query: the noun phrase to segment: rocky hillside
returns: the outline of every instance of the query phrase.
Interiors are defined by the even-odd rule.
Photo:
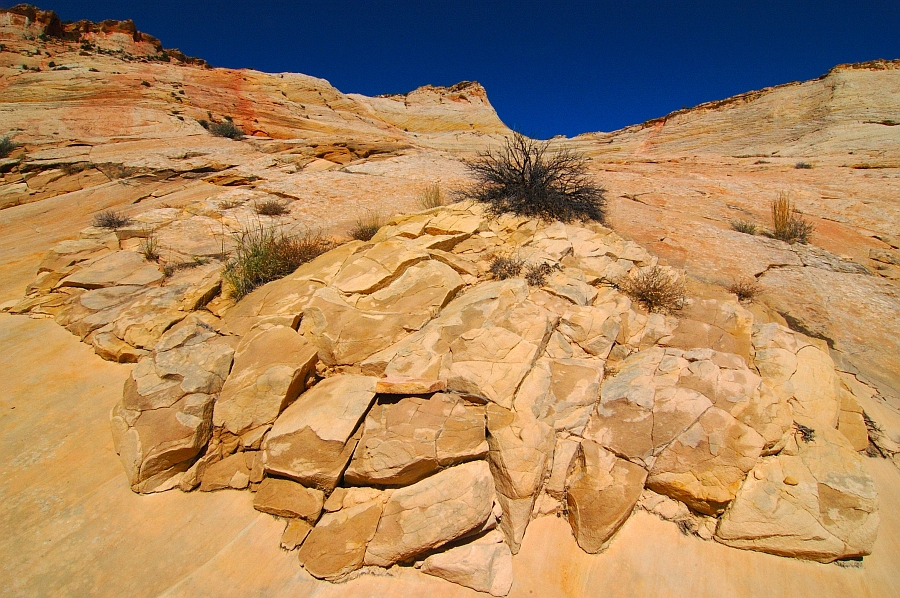
[[[470,180],[461,160],[496,142],[508,132],[477,82],[373,98],[340,92],[326,81],[302,75],[211,68],[138,31],[132,22],[62,23],[54,13],[23,5],[0,12],[0,128],[17,144],[0,163],[0,299],[7,318],[52,318],[108,361],[126,364],[125,387],[110,416],[114,446],[134,493],[164,493],[136,504],[147,510],[185,492],[188,505],[234,489],[284,528],[279,545],[300,560],[286,575],[342,582],[359,576],[436,577],[491,595],[516,594],[515,564],[526,537],[559,517],[583,553],[613,551],[625,525],[647,513],[706,543],[819,562],[857,560],[875,552],[880,519],[891,520],[897,497],[876,492],[871,467],[900,460],[900,212],[895,200],[900,190],[900,64],[888,61],[837,67],[819,80],[781,86],[699,106],[620,131],[552,141],[589,155],[589,169],[608,190],[609,227],[490,216],[478,203],[463,202],[422,210],[421,192],[436,182],[446,195]],[[236,301],[221,273],[242,232],[321,233],[335,248]],[[671,314],[654,313],[610,283],[656,268],[686,283],[687,301]],[[768,233],[771,201],[785,193],[815,228],[810,245],[734,230],[737,220]],[[376,211],[385,223],[370,241],[346,239],[355,220]],[[491,267],[497,255],[517,258],[527,267],[518,276],[498,277]],[[729,289],[738,280],[757,286],[759,295],[741,303]],[[124,218],[114,226],[99,226],[96,216],[111,208]],[[77,462],[92,463],[104,443],[81,447]],[[229,121],[246,134],[234,139],[211,134]],[[281,206],[280,214],[263,214],[266,203]],[[254,541],[239,533],[228,546]],[[528,265],[544,274],[525,278]]]

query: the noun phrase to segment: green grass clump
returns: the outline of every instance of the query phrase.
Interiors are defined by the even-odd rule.
[[[0,158],[5,158],[9,156],[13,151],[19,147],[19,144],[15,143],[9,136],[5,136],[2,138],[0,138]]]
[[[232,296],[238,300],[260,286],[288,275],[301,265],[332,249],[335,243],[322,237],[320,233],[289,234],[259,225],[255,227],[249,227],[234,234],[236,246],[223,271],[223,278],[230,287]]]
[[[755,235],[757,233],[758,227],[755,223],[749,221],[741,220],[734,220],[730,223],[732,229],[738,232],[751,235]]]

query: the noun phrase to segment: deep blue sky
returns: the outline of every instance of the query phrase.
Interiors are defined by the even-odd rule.
[[[535,137],[613,130],[689,106],[780,83],[815,78],[840,63],[900,57],[900,0],[812,1],[670,1],[570,2],[498,1],[318,0],[314,2],[265,0],[233,1],[36,0],[41,8],[54,10],[65,20],[133,19],[140,30],[159,37],[165,45],[208,60],[213,66],[247,67],[269,72],[299,72],[325,78],[342,91],[369,95],[408,91],[423,84],[450,85],[462,80],[477,80],[484,85],[503,122]]]

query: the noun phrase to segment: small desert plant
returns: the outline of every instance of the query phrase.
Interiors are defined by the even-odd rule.
[[[756,224],[752,222],[744,220],[732,220],[730,224],[732,229],[738,232],[751,235],[755,235],[758,228]]]
[[[552,272],[562,270],[561,266],[558,264],[551,264],[544,262],[537,264],[530,264],[525,267],[525,281],[531,286],[541,286],[546,283],[546,279]]]
[[[289,213],[289,211],[283,203],[279,201],[269,199],[256,204],[255,207],[257,214],[269,216],[281,216]]]
[[[799,162],[798,162],[794,165],[795,169],[811,169],[814,167],[810,163],[803,161]]]
[[[151,85],[150,83],[146,81],[142,81],[140,84],[141,86],[150,87]]]
[[[792,206],[789,197],[783,193],[772,204],[773,229],[772,237],[789,243],[797,242],[806,244],[814,231],[814,225],[805,220],[796,209]]]
[[[244,132],[230,120],[226,120],[225,122],[219,123],[208,123],[207,129],[215,136],[224,137],[236,140],[241,140],[244,136]]]
[[[158,242],[155,236],[149,235],[150,236],[143,238],[140,244],[140,251],[147,261],[154,262],[159,262],[160,258],[159,247]]]
[[[491,275],[499,280],[504,280],[518,276],[521,272],[524,265],[524,261],[514,257],[494,256],[490,262],[489,271]]]
[[[311,260],[332,248],[334,244],[317,233],[289,234],[259,225],[255,227],[249,227],[235,234],[236,246],[232,256],[226,263],[223,273],[223,279],[231,286],[231,295],[238,300],[261,285],[288,275],[301,265]]]
[[[804,442],[808,443],[814,440],[815,436],[815,430],[803,425],[798,423],[795,420],[794,424],[794,428]]]
[[[238,200],[225,200],[218,203],[218,210],[227,210],[235,208],[241,206],[242,202]]]
[[[430,209],[440,207],[444,205],[444,198],[441,191],[439,182],[436,182],[426,187],[419,199],[419,204],[422,209]]]
[[[515,132],[500,150],[487,150],[465,164],[475,179],[475,184],[460,194],[465,197],[488,204],[490,212],[495,214],[512,213],[521,216],[568,222],[575,220],[591,220],[604,222],[606,211],[605,190],[592,180],[587,170],[587,159],[583,156],[565,149],[549,154],[548,149],[549,142],[538,142]]]
[[[669,313],[679,310],[683,307],[685,292],[684,281],[669,273],[661,267],[655,266],[639,270],[636,275],[623,276],[614,282],[614,286],[627,295],[633,300],[641,304],[650,312]]]
[[[95,214],[93,221],[93,227],[105,228],[114,230],[128,225],[132,223],[132,220],[128,217],[121,213],[113,210],[106,210]]]
[[[20,146],[12,140],[10,136],[5,136],[2,138],[0,138],[0,158],[5,158],[9,156],[13,151]]]
[[[368,241],[372,239],[378,231],[384,224],[384,218],[377,212],[368,212],[365,215],[358,217],[354,225],[349,232],[351,238],[362,241]]]
[[[757,281],[753,278],[743,278],[732,283],[728,288],[728,291],[736,295],[739,301],[751,301],[757,297],[761,290]]]

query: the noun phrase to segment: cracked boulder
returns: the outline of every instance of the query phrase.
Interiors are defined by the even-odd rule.
[[[358,441],[357,429],[375,399],[375,378],[355,375],[338,375],[321,381],[306,392],[278,417],[263,444],[265,470],[272,475],[290,478],[308,487],[313,487],[329,492],[334,489],[344,472]]]
[[[512,555],[508,546],[504,543],[502,534],[496,531],[492,531],[471,542],[428,556],[422,563],[417,565],[420,571],[475,590],[497,596],[506,596],[511,588],[513,581]]]
[[[799,434],[795,435],[779,455],[764,458],[751,471],[732,504],[720,519],[715,540],[734,547],[823,562],[859,557],[870,554],[876,537],[879,520],[875,487],[863,460],[839,432],[824,426],[814,430],[813,437],[805,439]]]
[[[451,465],[484,457],[488,450],[485,434],[484,406],[469,404],[456,395],[440,393],[429,397],[405,397],[396,402],[386,402],[375,405],[366,417],[362,436],[344,476],[345,483],[355,485],[406,486]]]
[[[136,492],[151,492],[166,489],[177,483],[179,474],[187,470],[211,437],[213,404],[231,367],[234,350],[233,339],[219,336],[199,319],[192,317],[172,329],[161,338],[153,353],[141,359],[135,366],[125,385],[122,401],[112,409],[111,422],[115,447],[125,468],[131,488]]]

